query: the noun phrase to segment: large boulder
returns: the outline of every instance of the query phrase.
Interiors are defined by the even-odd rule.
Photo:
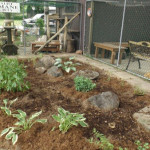
[[[99,108],[104,111],[110,111],[114,109],[119,107],[119,101],[118,96],[114,93],[109,91],[107,92],[103,92],[100,94],[90,97],[88,100],[91,104]]]
[[[83,76],[92,80],[97,79],[99,77],[99,73],[95,71],[89,70],[80,70],[75,72],[71,75],[73,79],[74,77],[78,76]]]
[[[144,128],[145,128],[146,131],[150,132],[150,106],[146,106],[148,107],[145,107],[137,112],[133,114],[133,118]]]
[[[47,70],[47,75],[49,75],[55,77],[63,76],[63,74],[61,70],[56,66],[53,66]]]
[[[35,67],[35,68],[42,67],[46,68],[47,69],[53,66],[55,62],[55,60],[50,56],[45,56],[43,57],[39,60],[36,62]]]

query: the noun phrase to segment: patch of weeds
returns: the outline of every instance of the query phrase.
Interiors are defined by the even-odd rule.
[[[150,144],[148,143],[146,143],[142,144],[138,139],[137,141],[135,141],[136,146],[137,144],[137,150],[146,150],[150,149]]]
[[[120,83],[121,86],[123,87],[125,85],[125,81],[122,80]]]
[[[118,150],[127,150],[129,149],[125,148],[119,147]]]
[[[77,76],[74,78],[75,88],[77,91],[86,92],[90,91],[96,87],[96,84],[92,82],[92,80],[88,78],[86,78],[82,76]]]
[[[0,136],[2,136],[6,134],[5,138],[6,140],[10,140],[12,139],[13,146],[17,141],[18,139],[18,135],[23,131],[29,130],[35,123],[40,122],[38,123],[43,123],[47,122],[47,119],[34,119],[36,118],[43,112],[41,111],[34,114],[29,118],[27,118],[27,116],[25,112],[21,110],[17,110],[18,114],[13,114],[13,117],[17,118],[18,120],[19,121],[14,124],[16,126],[12,127],[9,127],[5,129],[2,131]]]
[[[62,133],[66,133],[72,126],[78,126],[79,124],[83,127],[87,127],[88,125],[89,124],[85,123],[86,118],[82,115],[84,114],[72,113],[70,112],[65,110],[62,108],[58,108],[58,110],[59,114],[57,115],[52,115],[53,119],[60,123],[59,128],[60,131],[62,131]]]
[[[11,116],[12,115],[12,111],[10,110],[10,106],[19,99],[17,99],[16,97],[16,99],[9,101],[7,100],[9,99],[5,99],[3,100],[4,106],[2,106],[0,107],[2,111],[4,111],[6,115]]]
[[[100,133],[94,128],[93,131],[94,139],[93,137],[91,138],[90,138],[89,142],[92,143],[93,143],[99,146],[99,149],[106,150],[114,150],[114,145],[110,143],[108,139],[102,134]]]
[[[14,92],[19,91],[23,91],[29,89],[29,83],[24,80],[27,75],[25,70],[25,66],[22,65],[24,64],[19,64],[18,60],[17,59],[13,59],[3,58],[0,60],[0,93],[1,91],[1,90],[8,91],[6,92],[10,91]]]
[[[79,63],[73,63],[72,59],[73,61],[75,57],[70,57],[69,60],[70,61],[62,62],[62,59],[60,58],[55,59],[55,61],[56,61],[54,65],[60,68],[60,67],[65,71],[68,73],[71,71],[76,71],[76,66],[78,65],[82,65]]]
[[[137,86],[134,90],[134,95],[141,96],[145,95],[145,94],[144,90],[143,90],[138,87]]]

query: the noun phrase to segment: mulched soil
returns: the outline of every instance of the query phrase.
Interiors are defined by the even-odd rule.
[[[12,93],[4,92],[0,95],[0,103],[1,105],[4,98],[13,99],[18,97],[18,101],[12,105],[12,110],[21,109],[30,115],[38,111],[42,110],[43,112],[40,118],[47,118],[49,123],[43,124],[36,124],[29,130],[20,134],[19,139],[16,146],[12,146],[10,142],[5,140],[4,137],[0,138],[0,148],[8,149],[13,150],[95,150],[99,148],[95,145],[89,143],[88,140],[92,135],[92,131],[95,127],[99,132],[104,134],[116,147],[125,147],[131,150],[136,149],[136,145],[133,143],[137,140],[141,140],[141,143],[150,142],[150,134],[144,131],[136,122],[132,117],[133,113],[150,104],[150,95],[136,96],[132,87],[126,82],[116,78],[107,76],[104,71],[85,64],[77,67],[77,70],[83,69],[88,69],[97,71],[101,74],[98,79],[94,81],[97,85],[95,89],[91,91],[86,93],[78,92],[75,89],[73,80],[70,73],[58,78],[49,77],[45,74],[39,75],[35,70],[31,61],[23,61],[27,67],[26,69],[28,74],[26,80],[30,82],[30,90],[23,92]],[[57,114],[57,107],[62,107],[67,110],[71,112],[84,113],[86,118],[87,118],[86,122],[89,124],[89,128],[83,128],[79,126],[71,128],[67,133],[63,134],[59,131],[58,127],[58,123],[53,120],[51,116],[53,114]],[[91,96],[101,93],[101,92],[112,91],[118,95],[120,102],[119,108],[110,112],[103,112],[96,108],[92,106],[86,105],[85,100]],[[17,121],[11,117],[7,117],[4,113],[0,111],[0,132],[5,128],[12,125]],[[111,128],[110,123],[115,123],[115,128]],[[56,127],[54,131],[51,130],[54,126]]]

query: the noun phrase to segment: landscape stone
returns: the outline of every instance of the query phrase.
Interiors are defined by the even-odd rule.
[[[63,74],[61,70],[56,66],[53,66],[47,70],[47,74],[51,76],[56,77],[63,76]]]
[[[146,106],[148,107],[145,107],[137,112],[133,114],[133,118],[147,131],[150,132],[150,106]]]
[[[39,67],[35,69],[38,73],[42,74],[46,72],[46,68],[42,67]]]
[[[47,69],[54,65],[55,61],[51,56],[45,56],[40,59],[40,60],[43,64],[44,66],[42,67],[45,67]]]
[[[118,96],[114,93],[109,91],[107,92],[103,92],[100,94],[93,96],[88,99],[89,102],[95,106],[96,106],[102,110],[105,111],[110,111],[114,109],[119,107],[119,101]]]
[[[53,66],[55,62],[55,60],[50,56],[45,56],[43,57],[35,63],[35,68],[43,67],[47,69]]]
[[[79,76],[83,76],[92,80],[97,79],[99,77],[99,73],[95,71],[89,70],[80,70],[75,72],[71,75],[74,79],[74,77]]]

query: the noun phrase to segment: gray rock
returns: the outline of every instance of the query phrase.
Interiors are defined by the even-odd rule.
[[[63,76],[63,74],[61,70],[56,66],[53,66],[47,70],[47,74],[51,76],[56,77]]]
[[[50,56],[45,56],[43,57],[35,63],[35,68],[43,67],[47,69],[53,66],[55,62],[55,60]]]
[[[92,80],[97,79],[99,77],[99,73],[95,71],[89,70],[80,70],[76,72],[75,72],[71,75],[72,77],[73,78],[77,76],[83,76]]]
[[[43,74],[45,71],[46,73],[46,68],[42,67],[39,67],[35,69],[38,73]]]
[[[118,96],[114,93],[109,91],[107,92],[103,92],[100,94],[93,96],[88,99],[89,102],[95,106],[96,106],[102,110],[105,111],[109,111],[119,107],[119,101]]]
[[[45,67],[47,69],[54,65],[55,61],[51,56],[45,56],[39,60],[43,63],[44,66],[42,67]]]
[[[147,131],[150,132],[150,106],[148,106],[144,108],[137,112],[133,114],[133,118]]]

